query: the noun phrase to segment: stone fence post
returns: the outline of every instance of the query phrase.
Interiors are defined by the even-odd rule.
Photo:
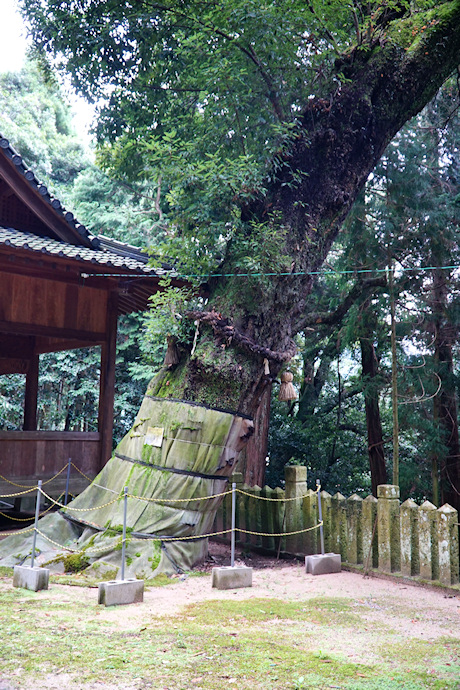
[[[286,532],[291,532],[303,529],[302,497],[307,494],[307,467],[298,465],[285,466],[285,497],[288,501],[286,504]],[[303,534],[297,534],[286,537],[286,550],[290,553],[295,554],[303,551]],[[300,500],[288,500],[297,498]]]
[[[391,572],[400,570],[400,510],[399,501],[400,491],[398,486],[394,485],[379,485],[377,489],[378,503],[377,509],[378,519],[378,540],[379,554],[378,565],[379,569],[385,572]]]
[[[408,499],[400,506],[401,536],[401,570],[402,574],[409,577],[418,574],[420,569],[419,556],[419,544],[418,513],[419,507],[412,499]]]
[[[448,585],[453,585],[459,583],[459,555],[458,514],[456,510],[449,505],[446,504],[437,510],[438,538],[439,578],[442,583]]]
[[[420,575],[423,579],[430,580],[437,579],[439,574],[438,559],[438,541],[436,531],[437,508],[432,503],[427,500],[420,506],[418,511],[419,531],[420,569]]]

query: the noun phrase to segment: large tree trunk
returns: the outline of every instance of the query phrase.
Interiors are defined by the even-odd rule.
[[[360,340],[362,363],[362,370],[366,419],[367,431],[369,460],[371,473],[372,493],[377,498],[377,490],[378,484],[387,484],[387,476],[384,453],[382,428],[380,415],[379,400],[379,392],[376,382],[378,371],[378,362],[373,343],[371,339],[362,337]]]
[[[458,328],[446,320],[448,285],[449,276],[446,271],[436,270],[433,277],[432,305],[435,318],[434,327],[434,343],[436,370],[441,384],[440,389],[433,402],[435,423],[439,425],[441,432],[441,437],[447,450],[447,454],[437,459],[437,464],[440,471],[441,503],[448,503],[460,512],[460,445],[458,425],[458,410],[452,351],[452,345],[456,338]]]

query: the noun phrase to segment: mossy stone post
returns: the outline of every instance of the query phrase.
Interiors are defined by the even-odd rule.
[[[260,524],[260,507],[257,498],[260,494],[260,488],[255,486],[249,487],[245,485],[245,491],[251,495],[245,496],[246,502],[247,525],[246,529],[250,532],[259,532],[258,524]],[[246,534],[246,543],[254,548],[259,545],[260,537],[255,534]]]
[[[329,553],[333,551],[332,542],[332,496],[326,491],[321,491],[321,502],[323,522],[323,530],[325,545],[325,552]],[[319,542],[319,529],[315,530],[317,549]],[[315,524],[318,524],[319,520],[319,513],[317,512],[315,516]]]
[[[286,530],[286,504],[284,503],[285,491],[279,487],[276,487],[273,492],[273,496],[276,500],[274,514],[274,534],[283,534]],[[285,551],[286,549],[285,543],[286,541],[285,537],[275,537],[276,549],[277,553],[281,551]]]
[[[241,529],[247,530],[251,530],[251,519],[250,510],[253,499],[252,496],[252,487],[250,487],[246,484],[243,484],[242,489],[245,493],[241,497],[240,510],[242,515],[240,518]],[[251,541],[250,535],[243,531],[240,535],[241,544],[248,546],[250,545]]]
[[[260,499],[261,491],[261,487],[256,485],[252,487],[252,491],[254,496],[252,503],[254,508],[254,521],[252,527],[251,525],[250,530],[258,533],[252,536],[254,541],[252,543],[257,547],[262,547],[262,536],[259,535],[265,531],[262,522],[262,502]]]
[[[448,504],[445,504],[437,510],[438,543],[439,563],[439,579],[443,584],[452,585],[459,583],[459,556],[458,515],[457,511]]]
[[[362,523],[362,507],[363,501],[356,493],[348,498],[346,507],[348,540],[347,541],[347,561],[352,564],[363,563]]]
[[[362,534],[363,556],[364,566],[378,568],[378,538],[376,521],[377,517],[377,507],[378,501],[373,495],[369,495],[364,500],[362,506]]]
[[[285,466],[285,485],[286,511],[286,532],[292,532],[303,529],[302,498],[307,494],[307,468],[304,466]],[[303,548],[302,539],[303,534],[295,534],[286,537],[286,552],[293,554],[301,553]]]
[[[385,572],[392,572],[400,570],[400,505],[399,501],[400,491],[398,486],[386,484],[388,485],[379,485],[377,489],[378,501],[378,540],[379,556],[378,565],[379,569]]]
[[[438,554],[437,523],[437,508],[430,501],[425,501],[418,509],[419,530],[420,575],[423,579],[430,580],[437,579],[439,574]]]
[[[347,548],[346,501],[345,497],[338,491],[331,499],[331,514],[332,536],[332,546],[331,551],[335,553],[340,554],[343,561],[347,561]]]
[[[401,573],[406,576],[411,576],[418,575],[420,570],[419,553],[419,547],[418,512],[419,508],[415,502],[411,499],[407,499],[400,507],[401,537]]]
[[[317,492],[308,489],[302,502],[303,524],[304,529],[307,528],[312,528],[318,524],[318,507]],[[303,545],[302,552],[307,555],[316,554],[317,552],[317,541],[319,534],[319,529],[311,529],[307,532],[305,532],[301,535]]]
[[[270,535],[274,534],[276,532],[275,527],[275,517],[276,503],[272,499],[275,497],[273,489],[266,485],[263,488],[261,492],[261,496],[269,500],[262,501],[262,513],[264,529]],[[264,548],[272,552],[275,552],[275,537],[271,536],[264,536],[262,541]]]

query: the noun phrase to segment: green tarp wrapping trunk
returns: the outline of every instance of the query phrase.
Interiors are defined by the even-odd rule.
[[[245,444],[252,427],[252,421],[241,416],[188,402],[160,399],[146,395],[132,428],[119,444],[112,457],[90,486],[62,511],[83,534],[76,546],[83,548],[88,545],[88,555],[100,547],[102,556],[90,559],[113,562],[114,534],[122,531],[124,504],[123,489],[128,486],[127,524],[134,551],[151,548],[152,543],[134,540],[146,536],[183,538],[211,533],[216,510],[222,498],[220,494],[228,490],[228,478],[235,469],[238,454]],[[206,555],[207,543],[204,539],[173,542],[164,539],[163,544],[163,557],[160,569],[171,567],[171,563],[180,568],[190,568]],[[130,566],[129,573],[145,576],[145,559],[138,557]],[[6,552],[8,538],[0,546],[0,559]]]

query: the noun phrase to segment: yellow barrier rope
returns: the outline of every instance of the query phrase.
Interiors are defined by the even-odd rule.
[[[37,533],[43,538],[47,541],[60,549],[71,552],[76,554],[79,553],[87,555],[92,555],[106,551],[111,547],[107,545],[97,548],[79,549],[75,549],[69,546],[65,546],[60,544],[56,542],[39,530],[37,529]],[[121,544],[121,535],[116,545]]]
[[[249,492],[243,490],[238,488],[235,489],[236,492],[254,499],[259,500],[277,502],[287,502],[299,500],[309,497],[312,494],[307,494],[299,496],[288,498],[283,497],[281,498],[274,498],[259,496]],[[318,494],[319,490],[319,486],[318,489],[314,491],[313,490],[313,494]]]
[[[71,465],[86,479],[91,482],[94,481],[84,473],[72,462],[71,461]],[[105,487],[100,487],[103,488]]]
[[[7,478],[0,474],[0,479],[1,479],[14,486],[21,488],[36,488],[36,485],[33,487],[26,485],[19,484],[7,479]],[[56,473],[53,477],[43,482],[42,481],[42,485],[45,485],[52,482],[55,479],[67,468],[67,463],[63,468]]]
[[[148,502],[161,503],[178,503],[194,501],[201,501],[208,500],[219,497],[231,494],[231,490],[228,491],[212,495],[202,497],[179,499],[155,498],[151,498],[133,495],[134,494],[128,494],[128,497]]]
[[[29,488],[29,489],[22,492],[18,492],[10,494],[0,495],[0,498],[10,498],[15,497],[22,496],[37,490],[39,486],[35,485],[34,487]]]
[[[97,510],[108,506],[118,501],[121,496],[119,495],[111,501],[101,505],[88,508],[73,508],[69,505],[65,505],[54,499],[47,494],[42,489],[41,493],[49,500],[55,505],[59,506],[60,508],[77,512],[88,512],[93,510]]]
[[[34,520],[34,517],[24,518],[16,518],[8,515],[0,511],[0,515],[10,520],[17,522],[29,522]],[[51,509],[54,506],[49,506],[46,510],[39,514],[40,518],[47,514]]]
[[[323,525],[323,520],[315,526],[296,531],[279,533],[268,533],[258,532],[237,528],[234,530],[245,534],[268,537],[277,537],[290,536],[303,533],[314,530]]]
[[[21,535],[24,534],[35,531],[34,530],[34,526],[30,528],[21,530],[7,531],[2,531],[1,533],[2,537],[5,536],[9,536],[21,534]]]
[[[231,532],[232,532],[232,529],[224,530],[212,533],[201,535],[193,535],[177,537],[169,537],[165,536],[161,537],[152,537],[151,539],[166,542],[179,541],[199,539],[202,539],[210,537],[217,536]],[[144,542],[150,540],[150,539],[133,537],[129,537],[129,541],[142,541]]]

